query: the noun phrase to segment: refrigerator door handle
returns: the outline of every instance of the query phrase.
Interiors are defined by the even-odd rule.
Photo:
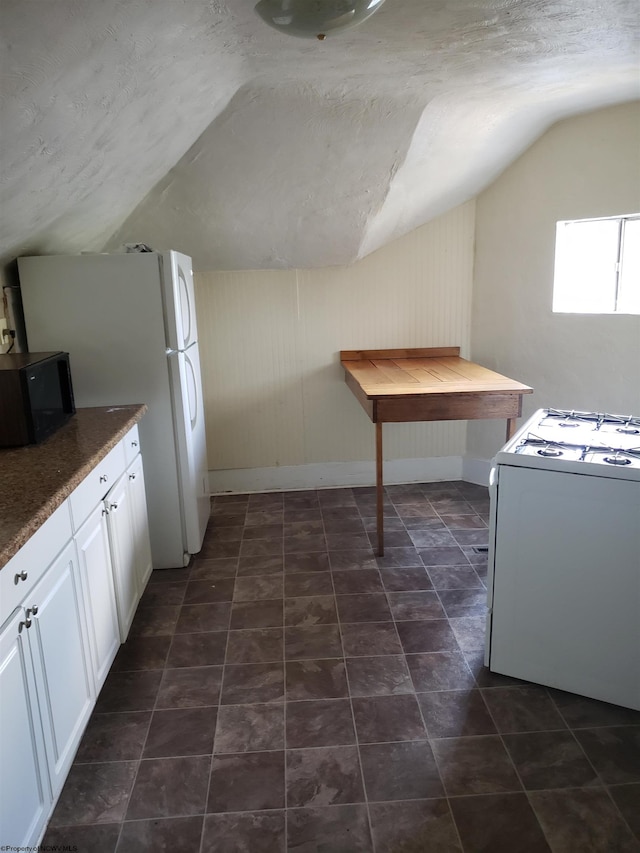
[[[162,254],[162,293],[165,315],[165,325],[166,343],[172,351],[184,351],[197,343],[197,323],[195,313],[195,292],[190,258],[174,251]]]
[[[200,551],[210,512],[208,486],[206,445],[203,402],[199,390],[199,355],[196,344],[187,351],[176,351],[168,357],[171,380],[175,437],[178,454],[180,490],[187,549],[192,555]]]
[[[195,338],[192,334],[192,313],[193,311],[191,295],[183,272],[178,263],[177,266],[178,294],[176,295],[180,306],[180,314],[182,334],[182,347],[187,348],[194,342]]]
[[[199,414],[198,399],[196,372],[192,362],[187,352],[185,352],[185,366],[187,373],[186,381],[187,385],[186,391],[189,415],[192,428],[195,426]]]

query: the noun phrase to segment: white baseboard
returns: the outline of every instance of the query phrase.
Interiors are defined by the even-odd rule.
[[[491,468],[491,460],[482,459],[465,456],[462,461],[462,479],[467,482],[473,483],[484,486],[488,486],[489,482],[489,476]]]
[[[317,463],[304,465],[245,469],[209,470],[209,484],[211,494],[242,493],[375,485],[375,463],[371,461],[361,462]],[[463,461],[461,456],[446,457],[390,460],[384,462],[384,483],[391,484],[417,482],[433,482],[463,479]]]

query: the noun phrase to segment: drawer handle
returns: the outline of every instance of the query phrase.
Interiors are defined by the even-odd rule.
[[[136,440],[132,440],[131,442],[131,446],[134,447],[138,447],[138,442]]]
[[[23,628],[29,629],[32,625],[32,621],[28,618],[24,621],[20,621],[18,628],[20,634],[22,632]]]
[[[36,616],[38,613],[38,606],[34,606],[26,610],[26,614],[27,620],[30,620],[31,615]]]
[[[24,570],[19,573],[15,574],[14,579],[14,585],[16,585],[21,581],[26,581],[28,574],[28,573]]]
[[[136,475],[135,473],[131,473],[129,476],[130,481],[131,480],[135,480],[136,479]]]
[[[102,483],[106,483],[108,480],[108,475],[104,474],[105,475],[100,475],[99,482]]]
[[[116,510],[118,509],[118,505],[117,503],[114,503],[110,504],[110,509],[112,510]]]

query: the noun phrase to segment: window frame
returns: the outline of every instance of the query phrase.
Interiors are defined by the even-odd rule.
[[[621,285],[623,278],[623,265],[627,227],[627,223],[631,222],[640,221],[640,212],[621,215],[562,220],[556,221],[556,232],[554,258],[554,269],[552,299],[552,313],[557,314],[585,314],[606,316],[621,315],[632,316],[640,314],[640,299],[637,310],[630,310],[620,307]],[[562,308],[556,307],[558,303],[567,305],[567,295],[569,291],[566,284],[567,266],[566,248],[564,249],[565,255],[562,259],[562,271],[559,276],[560,261],[561,231],[563,226],[594,222],[616,222],[618,226],[615,256],[612,260],[615,278],[613,286],[613,304],[611,310],[586,310],[575,291],[570,296],[575,298],[573,308]],[[637,288],[640,292],[640,280]]]

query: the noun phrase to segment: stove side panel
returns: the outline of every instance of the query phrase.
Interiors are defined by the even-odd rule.
[[[500,465],[494,523],[493,586],[490,651],[490,669],[501,673],[640,710],[640,483],[621,479]]]

